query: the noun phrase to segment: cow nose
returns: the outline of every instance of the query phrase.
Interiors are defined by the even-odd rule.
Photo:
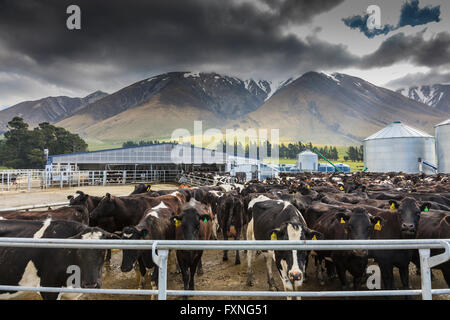
[[[415,227],[414,224],[403,223],[402,225],[402,229],[403,231],[407,231],[414,232],[415,231]]]
[[[303,275],[302,272],[298,271],[292,271],[290,272],[289,273],[289,277],[291,281],[298,281],[302,280]]]
[[[84,287],[90,289],[96,289],[100,288],[100,284],[97,282],[95,283],[85,284]]]

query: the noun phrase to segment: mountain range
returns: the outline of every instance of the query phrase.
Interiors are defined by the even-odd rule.
[[[449,102],[449,86],[441,85],[431,86],[428,90],[420,88],[395,91],[376,86],[362,79],[340,73],[328,74],[316,72],[308,72],[298,78],[288,79],[276,86],[269,81],[250,79],[246,80],[214,73],[170,72],[139,81],[108,95],[100,90],[84,98],[50,97],[36,101],[23,102],[4,110],[0,111],[0,131],[5,130],[7,122],[15,115],[22,115],[32,126],[47,121],[77,133],[89,141],[119,144],[126,140],[168,139],[174,129],[184,128],[192,132],[194,120],[203,120],[203,130],[216,127],[224,132],[225,128],[242,129],[254,128],[280,129],[280,140],[312,142],[318,144],[350,145],[360,144],[363,139],[395,120],[401,120],[416,128],[432,133],[434,125],[450,117]]]
[[[407,89],[403,88],[396,91],[409,98],[417,101],[431,106],[448,113],[450,112],[450,85],[437,84],[435,85],[426,85],[418,87],[411,87]]]

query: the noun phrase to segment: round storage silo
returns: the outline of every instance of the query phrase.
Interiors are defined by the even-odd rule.
[[[436,146],[436,150],[438,162],[438,172],[443,173],[450,173],[450,119],[449,119],[435,126]]]
[[[318,156],[316,153],[309,151],[311,150],[307,150],[302,152],[297,155],[297,168],[302,171],[318,171]]]
[[[430,135],[422,131],[406,125],[400,121],[396,121],[379,131],[364,140],[364,164],[368,169],[369,172],[394,172],[415,173],[419,173],[419,158],[433,165],[436,165],[435,146],[435,139]],[[422,170],[426,173],[433,173],[432,169],[424,165]]]

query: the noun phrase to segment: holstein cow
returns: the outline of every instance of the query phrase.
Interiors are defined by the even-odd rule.
[[[307,227],[306,223],[301,214],[293,205],[286,201],[278,200],[267,200],[263,198],[256,198],[250,202],[249,206],[252,206],[253,217],[248,226],[247,235],[247,240],[288,240],[292,241],[299,240],[309,240],[315,238],[322,238],[322,234]],[[270,251],[264,253],[266,263],[268,282],[270,290],[277,290],[273,277],[272,270],[272,259],[274,260],[280,275],[285,291],[299,290],[304,280],[307,252],[302,250],[293,250],[289,251],[283,250]],[[248,258],[248,276],[247,285],[253,285],[254,277],[252,267],[255,252],[251,250],[247,252]]]
[[[415,239],[421,213],[421,211],[430,206],[428,203],[419,204],[415,199],[407,197],[400,202],[400,204],[395,201],[390,201],[391,207],[391,211],[385,210],[373,214],[384,219],[384,227],[373,234],[373,239]],[[393,266],[398,268],[402,284],[404,289],[409,289],[409,271],[408,269],[414,250],[371,250],[368,257],[373,257],[380,267],[384,287],[387,291],[393,289]]]
[[[65,287],[69,276],[67,267],[75,265],[81,268],[81,288],[101,288],[102,267],[104,262],[105,250],[84,249],[60,249],[38,248],[16,248],[0,247],[1,260],[0,265],[0,283],[4,285],[23,286]],[[99,228],[92,228],[78,222],[48,219],[44,221],[12,220],[0,220],[0,237],[31,238],[62,238],[90,240],[118,238],[118,237]],[[43,299],[58,299],[59,292],[39,292]],[[13,298],[19,296],[20,292],[11,291],[6,293],[0,294],[0,298]]]
[[[171,240],[175,239],[175,227],[171,220],[174,214],[174,212],[162,202],[160,204],[146,211],[143,218],[141,220],[136,226],[126,227],[123,230],[121,235],[123,240]],[[142,290],[145,286],[145,280],[146,270],[149,269],[154,268],[152,276],[152,288],[156,289],[158,277],[158,268],[154,263],[152,259],[152,254],[151,250],[123,250],[123,255],[121,267],[121,272],[128,272],[132,270],[135,263],[138,262],[140,275],[139,285]]]
[[[32,211],[24,212],[20,211],[10,212],[0,212],[0,217],[7,219],[34,220],[45,220],[49,218],[56,220],[66,220],[79,222],[84,224],[89,225],[89,212],[85,206],[71,206],[69,207],[63,207],[56,209],[45,211]]]
[[[371,239],[374,230],[381,230],[383,225],[382,218],[370,215],[364,208],[356,207],[348,214],[342,212],[338,213],[331,212],[322,216],[311,227],[323,234],[325,240],[339,240],[343,239],[354,240],[366,240]],[[359,290],[366,273],[366,269],[368,262],[368,250],[351,250],[349,251],[321,251],[317,253],[319,259],[326,257],[330,257],[335,265],[343,290],[349,289],[346,274],[347,269],[353,277],[353,286],[354,290]],[[319,269],[319,279],[322,279],[322,265],[320,262]]]
[[[172,221],[175,226],[175,232],[176,240],[210,240],[212,229],[212,225],[211,221],[212,217],[212,213],[209,206],[201,203],[192,198],[189,203],[186,203],[182,208],[182,213],[171,218]],[[181,270],[184,286],[184,290],[194,290],[194,281],[195,273],[203,252],[202,250],[177,250],[176,254],[179,266]]]

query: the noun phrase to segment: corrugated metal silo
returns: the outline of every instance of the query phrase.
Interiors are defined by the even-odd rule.
[[[396,121],[364,140],[364,164],[368,169],[369,172],[392,172],[419,173],[419,164],[418,159],[420,158],[434,165],[436,163],[435,148],[435,139],[430,135],[420,130],[411,127],[404,124],[400,121]],[[425,173],[432,173],[431,169],[425,166],[423,168]]]
[[[450,173],[450,119],[449,119],[435,126],[436,146],[436,150],[438,161],[438,172],[443,173]]]
[[[304,171],[318,171],[318,156],[316,153],[309,151],[311,150],[307,150],[302,152],[297,155],[297,166],[299,170]]]

